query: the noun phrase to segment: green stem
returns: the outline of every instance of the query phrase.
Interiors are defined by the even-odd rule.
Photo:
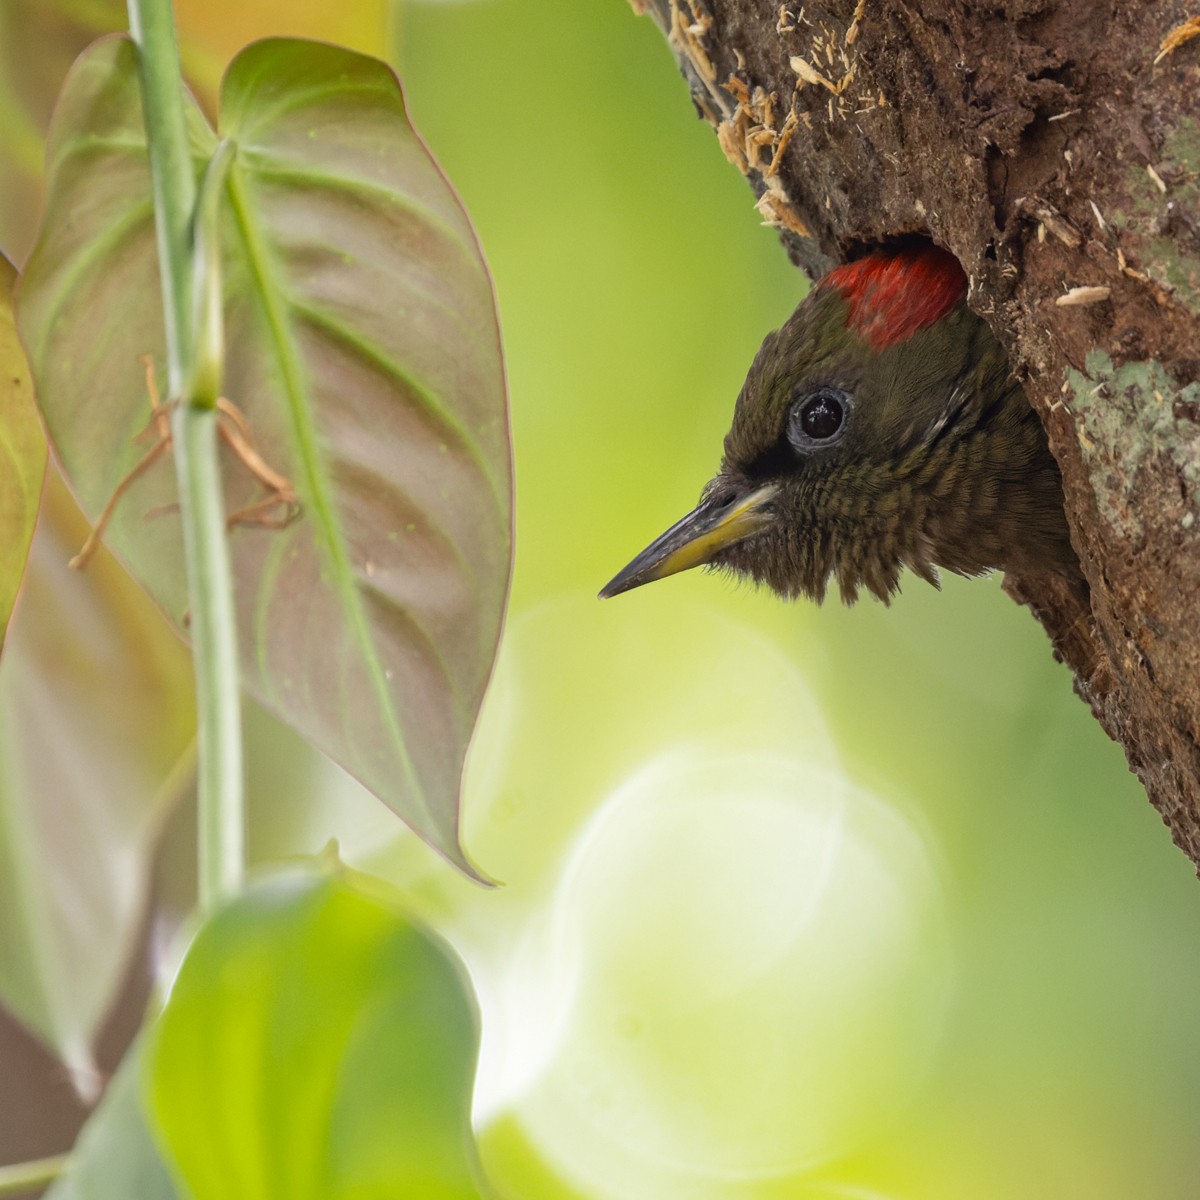
[[[241,887],[244,859],[244,819],[240,697],[235,612],[216,437],[217,411],[182,403],[171,418],[182,512],[193,510],[183,526],[191,605],[191,634],[196,672],[198,725],[197,746],[199,837],[199,892],[202,909],[206,911],[221,897],[235,894]]]
[[[187,384],[192,404],[207,408],[214,408],[219,402],[225,358],[222,277],[219,238],[221,204],[237,145],[228,137],[220,142],[205,171],[196,202],[192,244],[194,337],[192,370]]]
[[[192,224],[196,187],[187,126],[176,35],[171,0],[127,0],[131,32],[138,49],[138,69],[150,158],[167,346],[169,395],[179,399],[186,381],[186,368],[192,358]]]
[[[0,1166],[0,1196],[15,1196],[42,1188],[54,1182],[66,1169],[70,1160],[70,1155],[61,1155],[10,1165]]]
[[[193,294],[194,264],[193,220],[196,206],[196,185],[187,130],[177,42],[170,0],[128,0],[131,31],[139,51],[139,75],[150,156],[167,341],[169,396],[177,403],[171,421],[187,573],[198,710],[197,757],[199,824],[199,884],[201,908],[207,912],[219,898],[239,890],[244,858],[243,777],[238,662],[232,582],[218,457],[216,411],[194,394],[197,328]]]

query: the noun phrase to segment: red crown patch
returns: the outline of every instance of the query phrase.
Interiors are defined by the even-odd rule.
[[[834,287],[849,302],[848,326],[857,332],[877,351],[899,343],[944,317],[966,294],[968,281],[957,259],[947,251],[932,246],[917,250],[875,254],[834,269],[820,281],[819,287]]]

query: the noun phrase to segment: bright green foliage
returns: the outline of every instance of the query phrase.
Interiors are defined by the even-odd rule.
[[[395,75],[377,60],[325,45],[279,39],[253,44],[230,65],[222,91],[220,134],[237,142],[221,214],[227,357],[223,393],[241,410],[263,458],[295,488],[301,514],[280,530],[235,526],[231,541],[246,684],[303,734],[363,781],[449,859],[471,871],[459,844],[457,792],[462,759],[495,649],[509,568],[510,483],[503,376],[493,294],[473,233],[456,199],[409,123]],[[149,417],[140,356],[150,355],[163,378],[163,338],[146,146],[131,42],[111,38],[86,51],[67,80],[50,136],[48,220],[26,273],[19,316],[52,440],[85,507],[93,517],[146,449],[132,441]],[[167,611],[182,621],[187,606],[172,472],[164,460],[133,485],[117,509],[110,540]],[[288,510],[231,454],[225,462],[226,509],[282,518]],[[188,114],[197,173],[214,151],[217,137],[193,105]]]
[[[6,0],[0,7],[0,245],[14,262],[23,262],[35,239],[39,223],[43,170],[45,128],[64,75],[82,48],[105,31],[120,27],[127,18],[123,0]]]
[[[471,1090],[477,1039],[476,1018],[465,977],[443,947],[407,920],[382,882],[346,872],[333,863],[329,869],[294,868],[253,886],[203,926],[188,953],[148,1048],[146,1083],[149,1110],[170,1158],[194,1200],[388,1200],[409,1196],[429,1200],[477,1200],[470,1126]]]

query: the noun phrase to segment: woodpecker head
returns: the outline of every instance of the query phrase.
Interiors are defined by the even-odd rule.
[[[938,567],[969,576],[995,569],[1073,572],[1078,570],[1066,529],[1060,477],[1039,421],[1010,371],[1002,347],[966,305],[967,280],[955,257],[930,245],[919,249],[877,253],[831,271],[812,290],[781,329],[765,338],[738,398],[720,470],[704,491],[699,505],[634,559],[601,593],[605,598],[693,566],[709,563],[764,582],[782,595],[822,598],[832,576],[849,604],[863,586],[885,601],[897,590],[903,566],[936,585]]]

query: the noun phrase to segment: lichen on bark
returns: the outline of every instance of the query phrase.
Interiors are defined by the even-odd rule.
[[[1177,471],[1181,485],[1177,507],[1155,514],[1175,523],[1184,534],[1197,529],[1195,509],[1200,497],[1200,382],[1180,387],[1160,362],[1130,361],[1117,366],[1105,351],[1097,349],[1087,355],[1084,372],[1068,366],[1066,373],[1067,401],[1076,419],[1076,431],[1088,473],[1094,484],[1100,517],[1110,525],[1114,536],[1135,544],[1146,537],[1145,519],[1137,504],[1139,476],[1148,471]]]

